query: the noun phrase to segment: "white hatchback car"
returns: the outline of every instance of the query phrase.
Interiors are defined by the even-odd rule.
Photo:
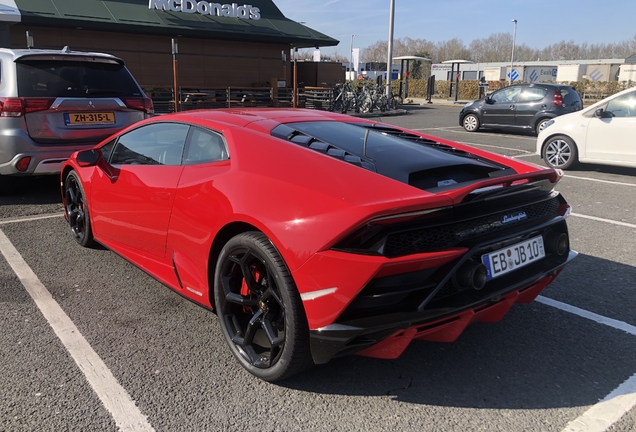
[[[545,161],[548,166],[555,168],[566,169],[570,168],[578,162],[583,162],[632,167],[636,167],[636,87],[632,87],[600,101],[589,107],[577,112],[560,116],[549,121],[538,135],[536,146],[536,151]]]

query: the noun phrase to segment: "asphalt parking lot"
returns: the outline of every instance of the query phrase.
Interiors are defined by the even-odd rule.
[[[590,165],[568,171],[558,187],[574,209],[568,221],[572,248],[580,253],[538,300],[530,305],[515,305],[500,323],[471,325],[454,344],[414,342],[399,359],[388,361],[355,356],[340,358],[276,385],[260,381],[243,370],[228,351],[214,315],[187,301],[113,253],[103,249],[83,249],[76,245],[63,218],[57,178],[25,180],[15,195],[0,198],[0,315],[3,324],[0,333],[0,431],[215,431],[219,430],[264,431],[328,430],[333,431],[595,431],[630,432],[636,428],[636,170]],[[533,163],[542,163],[534,153],[535,136],[499,132],[466,133],[456,122],[460,106],[410,106],[409,115],[381,118],[386,122],[471,145]],[[61,342],[70,334],[81,335],[85,343],[71,348]],[[86,378],[85,362],[95,365],[98,376]]]

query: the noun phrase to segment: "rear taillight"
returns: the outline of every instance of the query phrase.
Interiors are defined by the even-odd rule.
[[[19,117],[31,112],[46,110],[50,108],[55,98],[0,98],[0,117]]]
[[[16,169],[21,172],[25,172],[27,170],[30,163],[31,157],[27,156],[20,159],[16,165]]]
[[[556,90],[552,100],[552,106],[559,106],[559,107],[563,106],[563,98],[561,94],[558,90]]]
[[[122,98],[122,100],[128,108],[143,111],[148,114],[154,114],[154,106],[151,98],[146,97],[144,98]]]

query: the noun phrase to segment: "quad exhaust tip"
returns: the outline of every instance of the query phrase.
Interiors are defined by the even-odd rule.
[[[480,290],[486,285],[488,272],[486,266],[482,263],[478,263],[469,259],[458,269],[454,276],[455,282],[460,286],[464,288],[471,288],[476,290]]]
[[[569,245],[569,241],[567,233],[558,233],[551,230],[546,236],[546,244],[548,252],[557,254],[558,256],[562,256],[568,251]]]

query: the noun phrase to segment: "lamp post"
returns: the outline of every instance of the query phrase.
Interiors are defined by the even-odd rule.
[[[514,23],[514,29],[512,47],[511,59],[511,63],[509,77],[508,82],[510,86],[512,83],[513,64],[514,60],[514,54],[516,37],[517,21],[518,20],[514,19],[510,21]]]
[[[392,61],[393,57],[393,46],[394,24],[395,0],[391,0],[390,3],[389,31],[388,37],[387,68],[386,93],[386,95],[390,102],[392,93],[391,86]]]
[[[352,68],[353,60],[353,38],[358,35],[352,34],[351,36],[350,51],[350,55],[349,70],[350,74],[353,70],[353,66]]]

